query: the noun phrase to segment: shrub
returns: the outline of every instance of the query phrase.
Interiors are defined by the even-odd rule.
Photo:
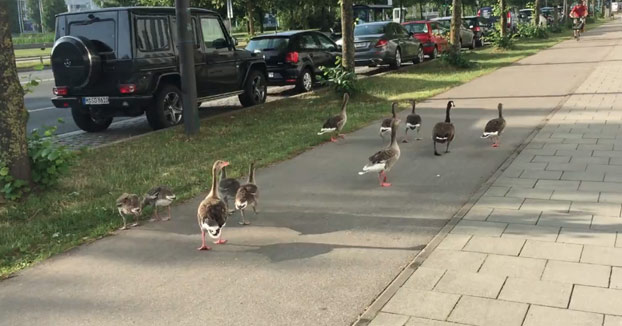
[[[67,147],[57,144],[55,133],[58,127],[46,127],[42,133],[36,129],[32,131],[27,140],[28,144],[28,153],[30,160],[34,186],[40,189],[46,189],[56,184],[59,178],[68,168],[74,155]],[[31,190],[27,182],[23,180],[16,180],[9,174],[9,170],[5,162],[0,161],[0,193],[6,200],[18,200]]]
[[[486,41],[491,43],[496,47],[502,49],[509,49],[513,48],[514,44],[514,40],[513,37],[508,34],[504,35],[506,36],[501,36],[499,31],[495,29],[487,36],[485,38]]]
[[[327,85],[339,93],[347,93],[352,94],[358,91],[357,77],[354,71],[349,71],[344,68],[342,64],[342,58],[338,55],[334,67],[330,67],[320,66],[319,68],[322,73],[323,74],[317,77],[321,84]]]
[[[518,36],[522,38],[539,39],[543,39],[548,38],[548,35],[547,28],[530,24],[522,24],[524,25],[519,25],[518,30]]]
[[[440,58],[443,63],[459,68],[464,68],[464,69],[473,67],[474,63],[464,54],[459,50],[452,47],[446,51],[442,54]]]

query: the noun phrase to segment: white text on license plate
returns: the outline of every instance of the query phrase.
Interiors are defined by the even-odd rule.
[[[274,73],[273,72],[269,72],[268,75],[269,78],[273,78],[274,77]]]
[[[359,43],[355,43],[355,48],[362,48],[367,47],[368,43],[366,42],[361,42]]]
[[[105,96],[103,97],[84,97],[83,100],[83,104],[86,105],[100,105],[109,104],[109,97]]]

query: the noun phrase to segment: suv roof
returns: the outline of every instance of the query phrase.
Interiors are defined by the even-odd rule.
[[[274,33],[259,35],[252,38],[253,39],[261,38],[280,37],[292,36],[293,35],[306,32],[314,32],[316,31],[308,30],[289,30],[291,31],[286,31],[282,32]]]
[[[80,14],[97,13],[101,12],[120,11],[136,11],[147,12],[151,11],[156,12],[170,12],[175,13],[175,7],[112,7],[110,8],[105,8],[92,10],[88,10],[75,12],[67,12],[58,14],[55,16],[62,16]],[[189,9],[193,12],[201,12],[213,14],[219,15],[214,11],[206,9],[192,7]]]

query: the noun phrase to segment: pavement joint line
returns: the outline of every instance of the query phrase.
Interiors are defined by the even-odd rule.
[[[372,302],[351,326],[368,326],[380,311],[423,263],[445,238],[450,232],[486,192],[520,154],[563,106],[570,99],[571,95],[566,95],[558,103],[534,129],[529,134],[523,141],[500,165],[490,178],[483,183],[470,197],[448,222],[420,252],[415,257],[411,263],[406,266]],[[582,85],[583,79],[575,84],[570,91],[571,94]]]

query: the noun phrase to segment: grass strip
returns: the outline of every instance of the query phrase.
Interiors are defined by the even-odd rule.
[[[202,120],[200,134],[190,139],[185,136],[182,127],[172,128],[118,144],[80,153],[75,164],[55,189],[30,196],[24,203],[0,205],[0,277],[5,277],[34,263],[83,243],[105,236],[120,226],[121,222],[113,202],[123,192],[142,194],[153,186],[163,184],[174,188],[180,202],[198,195],[209,187],[211,164],[216,159],[225,159],[231,162],[230,175],[237,178],[245,174],[249,161],[260,158],[263,166],[288,159],[327,140],[327,136],[317,136],[316,133],[327,116],[337,113],[341,98],[331,92],[319,92],[266,104],[251,109]],[[403,69],[398,72],[367,78],[360,81],[361,92],[351,99],[348,109],[348,123],[344,131],[352,132],[387,114],[390,101],[412,99],[421,101],[542,50],[570,37],[570,30],[543,40],[519,40],[513,50],[499,51],[490,47],[471,52],[470,58],[478,63],[474,68],[463,70],[445,66],[438,60]],[[151,211],[144,211],[143,216],[149,216]]]

